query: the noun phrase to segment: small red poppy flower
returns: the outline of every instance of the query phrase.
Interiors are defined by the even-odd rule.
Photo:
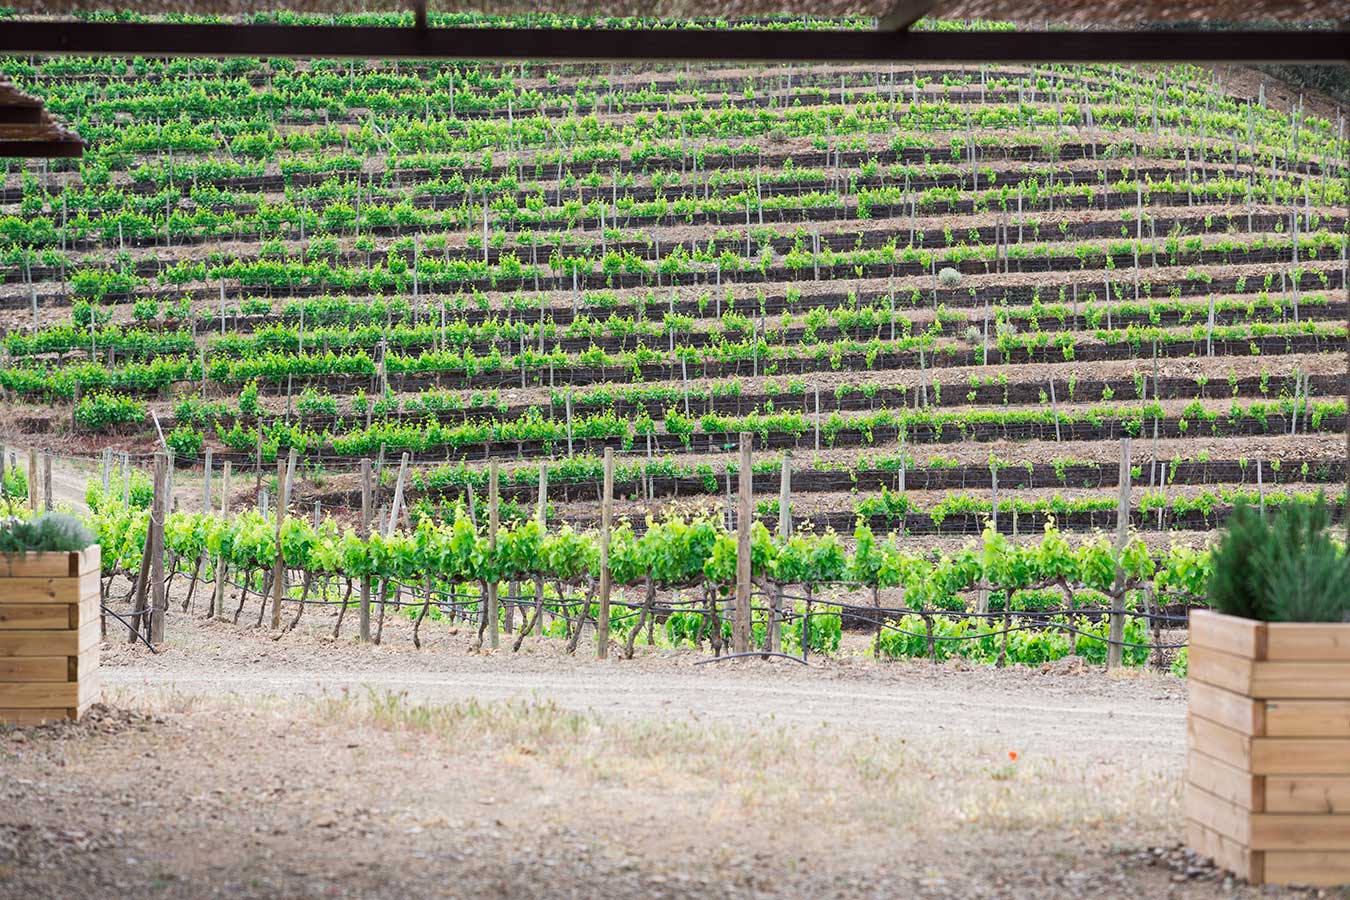
[[[1019,758],[1018,752],[1014,750],[1010,750],[1008,753],[1009,760],[1013,762],[1017,762]]]

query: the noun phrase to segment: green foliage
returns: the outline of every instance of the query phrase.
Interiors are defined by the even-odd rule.
[[[94,542],[94,535],[71,514],[56,512],[48,512],[30,521],[15,520],[0,528],[0,553],[81,551]]]
[[[91,479],[86,486],[85,500],[91,511],[96,514],[109,506],[115,508],[121,506],[123,501],[123,479],[121,474],[114,473],[110,481],[108,495],[104,495],[101,482]],[[153,499],[153,485],[150,477],[138,469],[129,469],[126,474],[127,484],[127,494],[131,508],[137,510],[148,509]]]
[[[28,479],[26,473],[16,466],[10,466],[5,469],[3,480],[0,480],[0,499],[25,500],[28,495]]]
[[[1314,504],[1285,504],[1268,519],[1251,507],[1241,503],[1236,507],[1213,554],[1208,587],[1208,600],[1213,608],[1226,614],[1265,621],[1343,621],[1350,617],[1350,558],[1326,533],[1331,518],[1320,495]]]
[[[1314,505],[1292,505],[1281,508],[1270,528],[1271,541],[1264,547],[1259,560],[1261,583],[1274,621],[1293,622],[1335,622],[1350,621],[1350,556],[1340,550],[1327,535],[1330,517],[1324,504],[1320,502]]]
[[[101,392],[84,396],[77,405],[74,412],[74,418],[79,425],[92,430],[97,430],[110,426],[140,423],[146,419],[146,408],[145,403],[130,397]]]

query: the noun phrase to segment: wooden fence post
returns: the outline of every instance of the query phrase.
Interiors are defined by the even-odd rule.
[[[1121,666],[1124,634],[1124,595],[1125,575],[1123,567],[1117,562],[1112,600],[1112,610],[1110,618],[1107,666],[1109,670]],[[1131,440],[1127,437],[1121,440],[1119,475],[1119,494],[1116,536],[1116,551],[1118,556],[1123,551],[1128,539],[1130,508],[1131,466]]]
[[[735,602],[735,618],[733,624],[733,653],[749,653],[751,634],[751,526],[753,518],[752,475],[752,457],[753,435],[743,431],[740,436],[739,486],[737,525],[737,576]]]
[[[405,483],[410,454],[405,451],[402,455],[395,490],[393,502],[385,531],[385,537],[392,537],[403,502]]]
[[[499,522],[499,460],[494,457],[489,462],[489,547],[494,556],[497,548]],[[487,585],[486,611],[489,641],[489,646],[493,649],[499,648],[500,636],[498,585],[496,578],[490,578]]]
[[[216,618],[221,621],[226,621],[224,609],[225,581],[224,575],[225,569],[225,559],[223,554],[216,557],[215,594],[214,606]],[[228,507],[231,466],[231,462],[227,459],[224,464],[222,474],[222,492],[220,506],[221,519],[228,519]]]
[[[779,538],[785,545],[792,534],[791,493],[791,476],[792,458],[790,450],[785,450],[782,457],[780,476],[779,517]],[[773,652],[782,652],[783,587],[780,583],[776,589],[767,630],[768,651]]]
[[[151,591],[150,642],[156,644],[163,642],[164,617],[167,606],[164,576],[164,522],[168,505],[167,490],[167,456],[162,453],[156,453],[154,467],[154,496],[147,540],[150,546],[150,563],[149,580]]]
[[[212,510],[211,491],[213,456],[213,450],[208,447],[205,451],[203,478],[203,498],[202,507],[203,513],[209,515]]]
[[[271,618],[271,628],[275,630],[280,627],[282,598],[285,588],[285,566],[282,551],[282,528],[287,508],[286,471],[286,460],[277,455],[277,493],[275,535],[275,558],[272,585]]]
[[[372,509],[371,460],[363,457],[360,464],[361,496],[362,505],[360,533],[362,540],[367,540],[369,536]],[[362,575],[359,609],[359,639],[363,642],[369,642],[371,610],[370,579],[369,575]]]
[[[52,511],[54,507],[52,468],[53,458],[51,453],[48,452],[43,454],[43,496],[44,510],[48,512]],[[1295,422],[1297,419],[1297,415],[1295,415]]]
[[[38,452],[30,448],[27,478],[30,510],[36,515],[39,503],[39,483]]]
[[[539,470],[536,517],[541,530],[546,530],[547,510],[548,477],[547,460],[541,460]]]
[[[608,655],[611,581],[609,567],[609,559],[613,503],[613,484],[614,464],[612,447],[604,447],[604,466],[601,525],[599,607],[597,622],[597,657],[605,660]]]

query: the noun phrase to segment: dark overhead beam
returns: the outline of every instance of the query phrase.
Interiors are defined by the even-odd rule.
[[[412,58],[447,59],[793,61],[1111,62],[1139,62],[1343,64],[1350,61],[1350,40],[1345,31],[1040,31],[1008,32],[712,30],[637,30],[627,31],[485,28],[428,28],[152,23],[9,21],[0,26],[0,53],[104,55]]]
[[[78,140],[10,140],[0,137],[0,159],[80,158],[83,154],[84,144]]]

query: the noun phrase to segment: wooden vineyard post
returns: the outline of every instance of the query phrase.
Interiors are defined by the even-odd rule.
[[[371,471],[371,462],[369,458],[362,458],[360,465],[361,495],[362,508],[361,513],[360,534],[363,541],[369,538],[372,508]],[[370,638],[371,611],[370,576],[364,573],[361,577],[359,609],[359,639],[363,642],[369,642]]]
[[[216,618],[221,621],[226,621],[224,607],[225,585],[225,558],[223,554],[216,557],[214,612]],[[228,507],[231,467],[231,461],[227,459],[224,464],[222,472],[222,491],[220,505],[220,513],[223,520],[228,519]]]
[[[406,475],[410,457],[409,453],[405,451],[402,455],[396,483],[394,496],[388,520],[386,524],[385,533],[386,538],[392,538],[398,520],[401,507],[403,503]]]
[[[541,532],[546,529],[547,513],[548,471],[548,465],[546,460],[541,460],[539,467],[536,516]]]
[[[44,511],[49,512],[54,509],[52,467],[53,458],[51,452],[43,454],[43,505]],[[1297,414],[1295,414],[1295,422],[1297,419]]]
[[[489,547],[494,556],[497,548],[499,522],[499,459],[493,458],[489,464]],[[499,648],[500,634],[498,607],[498,582],[494,577],[487,580],[486,613],[489,641],[489,646],[493,649]]]
[[[990,459],[990,524],[994,526],[994,532],[998,534],[999,526],[999,470],[998,463]]]
[[[752,479],[752,449],[753,435],[743,431],[740,436],[740,458],[738,476],[737,553],[737,574],[733,631],[733,653],[749,653],[751,634],[751,528],[753,516]]]
[[[1122,642],[1124,638],[1124,625],[1125,573],[1122,565],[1117,562],[1112,598],[1112,611],[1110,617],[1107,664],[1108,670],[1119,668],[1122,661]],[[1128,539],[1130,506],[1131,468],[1131,440],[1127,437],[1121,440],[1119,475],[1119,493],[1116,536],[1116,551],[1118,556],[1122,553]]]
[[[30,450],[27,478],[28,482],[29,507],[31,512],[37,514],[39,501],[38,491],[39,487],[38,480],[38,454],[36,450]]]
[[[167,606],[164,577],[164,523],[168,505],[167,490],[167,456],[159,452],[155,455],[152,510],[147,541],[149,545],[150,561],[149,580],[151,591],[150,640],[153,645],[163,642],[164,616]]]
[[[211,490],[213,455],[212,449],[208,447],[205,451],[205,455],[203,471],[203,483],[202,506],[203,513],[209,515],[212,509],[211,494]]]
[[[547,527],[548,460],[540,460],[536,517],[541,539],[547,534]],[[537,608],[535,615],[535,635],[542,637],[544,633],[544,599],[542,575],[536,574],[535,579]]]
[[[1053,375],[1049,379],[1050,397],[1053,416],[1054,420],[1056,440],[1057,443],[1061,441],[1061,426],[1058,411],[1056,394]]]
[[[605,660],[608,655],[611,580],[609,566],[609,560],[613,503],[613,480],[614,472],[613,447],[605,447],[604,452],[604,465],[601,524],[599,607],[597,619],[597,657]]]
[[[785,544],[791,538],[792,530],[791,497],[791,473],[792,459],[790,451],[785,450],[782,459],[780,477],[779,516],[779,538]],[[776,589],[767,635],[769,652],[782,652],[783,588],[780,583]]]
[[[285,568],[281,545],[282,541],[282,526],[286,511],[286,461],[278,454],[277,461],[277,493],[275,535],[275,557],[272,584],[271,617],[271,626],[274,630],[280,627],[282,597],[284,592]]]

